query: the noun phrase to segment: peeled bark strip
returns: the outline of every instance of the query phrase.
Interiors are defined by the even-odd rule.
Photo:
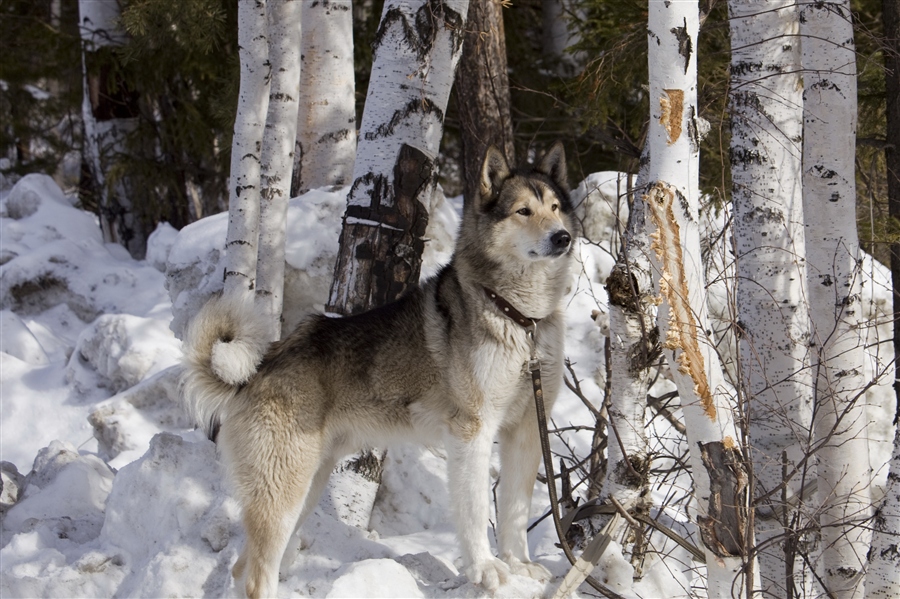
[[[224,275],[225,293],[248,292],[255,290],[259,218],[260,168],[260,156],[269,96],[268,32],[265,0],[244,0],[238,4],[238,39],[241,70],[240,87],[232,147],[229,188],[229,221],[226,242],[226,265]]]
[[[855,49],[849,0],[834,2],[804,5],[801,12],[802,64],[804,71],[803,203],[808,232],[806,238],[816,400],[816,441],[822,444],[818,451],[819,492],[824,503],[821,515],[824,579],[828,591],[838,599],[863,596],[863,571],[871,536],[867,529],[871,503],[871,475],[868,448],[864,366],[867,356],[861,326],[861,256],[856,227],[855,147],[857,103]]]
[[[690,459],[706,561],[709,597],[741,596],[747,585],[744,572],[746,517],[746,472],[734,418],[734,391],[726,382],[710,331],[700,238],[699,209],[699,151],[697,133],[702,129],[697,118],[695,45],[699,28],[699,10],[697,2],[650,2],[648,31],[651,117],[648,138],[650,161],[648,178],[651,182],[644,197],[654,261],[654,280],[661,294],[658,319],[663,350],[673,368],[673,377],[680,395],[691,453]]]
[[[270,28],[269,61],[271,65],[269,102],[261,155],[259,235],[256,294],[257,304],[271,319],[270,339],[275,340],[281,337],[281,317],[283,301],[285,225],[293,162],[293,152],[296,135],[300,72],[301,0],[274,0],[270,6]]]
[[[749,410],[749,431],[757,508],[755,524],[762,592],[782,597],[794,592],[786,587],[805,585],[803,563],[790,549],[801,539],[774,540],[791,534],[792,519],[810,517],[802,502],[797,509],[782,509],[782,483],[787,483],[787,499],[799,496],[814,474],[803,471],[784,481],[782,455],[787,454],[786,472],[790,474],[808,452],[811,439],[812,381],[809,364],[809,317],[801,188],[802,92],[797,4],[791,0],[733,0],[728,3],[732,50],[730,106],[732,121],[731,159],[735,246],[738,271],[737,299],[743,390]]]
[[[351,181],[356,150],[355,88],[353,58],[353,20],[350,0],[321,0],[317,2],[303,2],[303,29],[301,45],[301,80],[293,179],[291,195],[295,196],[315,188],[345,185]]]

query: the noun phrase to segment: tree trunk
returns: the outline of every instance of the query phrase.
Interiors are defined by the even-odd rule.
[[[726,382],[710,331],[700,240],[699,211],[699,133],[697,110],[696,51],[700,9],[697,2],[650,3],[648,36],[651,116],[648,137],[650,160],[648,177],[651,183],[644,198],[655,260],[654,278],[662,297],[658,317],[662,347],[671,365],[684,412],[697,505],[699,510],[698,525],[706,559],[709,597],[740,597],[748,585],[742,569],[747,551],[747,495],[748,479],[734,417],[733,391]]]
[[[660,361],[659,330],[656,324],[657,304],[650,261],[650,245],[646,228],[646,207],[643,200],[643,187],[646,181],[646,173],[642,173],[636,190],[628,190],[634,196],[629,209],[628,223],[622,248],[606,284],[609,306],[610,367],[607,373],[609,379],[609,407],[608,462],[601,495],[611,497],[635,514],[649,515],[650,503],[649,489],[650,451],[646,432],[645,411],[654,365]]]
[[[350,0],[322,0],[318,2],[303,2],[303,31],[301,45],[301,80],[293,179],[291,195],[295,196],[315,188],[346,185],[351,180],[356,150],[356,129],[353,32],[353,20]]]
[[[867,358],[861,328],[861,255],[856,227],[855,148],[857,104],[855,49],[849,0],[806,5],[801,9],[802,63],[804,75],[803,202],[805,215],[809,302],[811,318],[816,411],[815,434],[818,451],[819,494],[824,502],[820,518],[822,534],[824,581],[828,590],[836,599],[863,597],[863,572],[870,536],[866,528],[871,505],[870,488],[872,477],[869,464],[864,367]]]
[[[457,74],[456,99],[460,121],[465,189],[465,198],[474,197],[479,185],[482,161],[488,147],[493,144],[503,152],[511,164],[515,164],[515,151],[510,110],[510,96],[502,6],[495,0],[470,0],[465,34],[464,49]]]
[[[135,129],[138,112],[138,97],[116,73],[111,62],[116,58],[102,55],[101,49],[124,44],[125,34],[119,27],[119,2],[99,2],[91,0],[80,0],[79,5],[83,68],[83,95],[82,114],[84,122],[84,154],[93,185],[98,197],[100,224],[105,241],[124,245],[135,258],[143,258],[150,225],[142,221],[132,205],[129,183],[126,179],[111,180],[107,176],[124,149],[126,136]]]
[[[872,599],[891,599],[900,596],[900,427],[895,436],[893,454],[889,467],[889,473],[885,498],[875,515],[873,526],[873,534],[866,577],[866,597]],[[887,104],[887,145],[885,151],[887,171],[889,213],[895,224],[900,222],[900,4],[894,0],[882,0],[882,16],[884,28],[884,40],[883,53],[885,65],[885,84]],[[891,243],[891,269],[893,284],[894,355],[900,358],[900,260],[900,243]],[[900,414],[900,372],[897,372],[894,384],[898,401],[897,409]],[[896,416],[894,424],[899,424]]]
[[[256,270],[259,220],[260,158],[269,95],[268,32],[265,0],[246,0],[238,3],[238,38],[241,74],[232,148],[229,187],[229,221],[226,242],[226,266],[223,274],[225,293],[252,292],[256,287]]]
[[[328,311],[344,315],[356,314],[397,299],[418,283],[428,214],[436,184],[435,159],[438,153],[447,102],[462,48],[468,0],[419,0],[415,2],[386,1],[373,46],[374,56],[352,184],[343,223]],[[328,484],[334,504],[355,506],[344,520],[361,527],[367,526],[379,482],[383,452],[368,452],[345,461]],[[352,497],[338,496],[347,489]]]
[[[444,114],[456,67],[461,53],[468,0],[422,0],[410,3],[390,0],[385,3],[381,21],[374,43],[374,60],[351,189],[341,235],[340,248],[328,305],[329,311],[347,315],[361,312],[396,299],[418,282],[425,226],[435,184],[434,166],[442,135]]]
[[[256,295],[257,305],[269,319],[271,341],[281,337],[281,318],[283,303],[285,252],[285,224],[290,188],[299,99],[301,19],[302,0],[274,0],[268,4],[270,36],[269,40],[270,92],[261,155],[259,237]]]
[[[793,521],[807,510],[789,510],[780,500],[802,496],[802,488],[814,475],[805,469],[793,473],[809,450],[812,410],[812,380],[809,368],[809,311],[807,301],[801,182],[802,106],[797,4],[789,0],[752,1],[732,0],[728,2],[732,49],[730,106],[732,122],[731,158],[735,245],[738,259],[737,308],[741,339],[742,391],[748,416],[756,510],[754,514],[762,590],[775,596],[790,596],[804,571],[796,566],[798,538],[790,531],[810,523]]]

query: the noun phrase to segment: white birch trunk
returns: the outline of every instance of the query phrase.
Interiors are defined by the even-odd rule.
[[[607,281],[606,287],[609,300],[610,369],[607,374],[610,378],[608,464],[602,488],[604,496],[611,496],[628,509],[636,505],[647,482],[649,451],[645,419],[648,391],[652,376],[651,366],[659,359],[659,331],[656,325],[657,301],[653,286],[650,258],[650,243],[647,237],[642,189],[635,191],[629,214],[623,249]]]
[[[805,218],[809,300],[811,318],[816,410],[815,434],[818,450],[818,491],[823,503],[820,519],[822,534],[824,581],[831,596],[840,599],[864,596],[863,574],[870,537],[868,527],[871,505],[871,480],[867,435],[865,363],[867,359],[861,325],[861,256],[856,227],[855,151],[857,103],[856,60],[849,0],[804,4],[801,10],[802,65],[804,74],[803,201]]]
[[[659,330],[656,324],[657,298],[653,284],[649,254],[650,246],[645,223],[646,212],[642,197],[646,176],[640,176],[641,187],[628,191],[633,194],[623,246],[606,285],[609,302],[609,392],[607,462],[602,488],[603,503],[611,503],[610,496],[633,514],[648,514],[650,506],[649,480],[650,454],[645,418],[647,395],[653,375],[652,367],[660,359]],[[635,576],[639,577],[643,553],[642,542],[639,538],[631,548],[623,542],[623,551],[630,554]],[[595,531],[601,531],[606,522],[595,522],[590,524]],[[620,532],[613,530],[610,535],[616,539]],[[621,519],[622,528],[628,525]]]
[[[100,88],[106,83],[101,74],[89,72],[89,56],[105,47],[124,44],[126,36],[119,26],[120,11],[118,2],[98,2],[94,0],[79,0],[79,25],[82,42],[83,91],[82,114],[84,125],[84,153],[99,195],[101,231],[106,242],[123,244],[136,258],[142,258],[146,247],[146,240],[133,212],[126,181],[122,180],[112,186],[108,184],[106,174],[118,155],[124,151],[125,138],[137,125],[135,118],[118,118],[104,105],[103,97],[108,91]]]
[[[799,525],[811,525],[801,503],[798,511],[787,510],[782,501],[800,497],[802,487],[813,482],[808,467],[793,475],[784,487],[783,467],[790,474],[808,452],[811,435],[812,405],[812,379],[809,367],[809,314],[806,289],[806,272],[801,189],[802,87],[800,75],[797,4],[791,0],[730,0],[728,4],[732,48],[730,109],[732,121],[731,161],[733,186],[734,234],[738,268],[737,307],[741,338],[742,389],[749,418],[749,433],[756,499],[755,527],[762,591],[781,597],[793,592],[789,587],[804,584],[804,571],[794,551],[798,540],[790,535],[791,519],[798,515],[806,517]]]
[[[298,195],[314,188],[346,185],[351,179],[356,151],[356,129],[353,32],[351,0],[321,0],[317,2],[303,2],[303,31],[301,45],[301,74],[297,137],[294,160],[294,187],[291,195]]]
[[[261,153],[259,235],[256,294],[257,306],[270,319],[270,339],[277,340],[281,335],[281,318],[283,302],[285,253],[285,225],[290,189],[299,100],[301,20],[302,0],[269,0],[269,60],[271,67],[268,109]]]
[[[662,297],[658,317],[663,350],[673,367],[673,376],[680,395],[688,437],[700,533],[707,560],[708,592],[710,597],[741,597],[746,584],[742,570],[746,545],[747,480],[734,413],[733,389],[726,383],[713,340],[708,337],[709,324],[699,227],[699,131],[696,98],[696,52],[700,13],[697,2],[649,2],[649,63],[651,116],[648,137],[650,164],[648,177],[651,182],[645,200],[656,270],[654,278]]]
[[[468,9],[468,0],[417,0],[413,1],[387,0],[384,5],[381,21],[374,43],[374,61],[361,127],[357,155],[342,235],[353,225],[378,228],[398,226],[378,221],[379,216],[372,211],[386,213],[395,207],[394,174],[400,149],[405,144],[417,149],[434,162],[439,150],[445,112],[456,69],[462,50],[463,33]],[[358,261],[343,262],[340,256],[328,304],[334,312],[352,312],[351,306],[365,305],[372,286],[368,281],[357,280]],[[435,185],[433,173],[431,180],[414,200],[422,202],[429,210]],[[352,236],[362,244],[370,246],[371,241],[357,230]]]
[[[889,473],[884,501],[876,513],[873,522],[873,532],[871,546],[868,556],[869,560],[865,582],[865,595],[867,599],[894,599],[900,596],[900,428],[894,438],[893,454],[889,466]]]
[[[259,222],[260,158],[264,128],[269,99],[268,30],[265,0],[242,0],[238,5],[238,40],[241,70],[239,94],[232,147],[229,188],[229,221],[226,242],[226,265],[224,275],[225,293],[250,293],[256,288],[256,270]]]

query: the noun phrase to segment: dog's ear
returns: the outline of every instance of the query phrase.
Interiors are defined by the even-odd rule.
[[[547,176],[564,191],[568,192],[569,190],[567,170],[564,147],[562,141],[557,141],[551,146],[541,158],[539,162],[535,167],[537,171]]]
[[[498,193],[502,184],[510,176],[510,170],[506,159],[502,152],[493,145],[487,149],[481,170],[480,187],[480,196],[477,203],[479,209],[483,209],[486,204]]]

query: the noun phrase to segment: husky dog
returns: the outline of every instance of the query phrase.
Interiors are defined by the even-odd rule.
[[[275,596],[281,559],[295,529],[313,509],[338,459],[357,450],[399,441],[446,442],[451,503],[468,579],[492,591],[505,581],[510,572],[547,580],[549,571],[529,559],[525,528],[541,452],[528,363],[534,349],[541,361],[545,406],[549,412],[562,382],[564,321],[561,304],[569,282],[573,227],[563,146],[558,142],[533,166],[512,170],[500,150],[489,148],[483,161],[479,194],[466,200],[455,255],[440,273],[398,301],[362,314],[344,318],[310,317],[281,342],[264,343],[265,324],[247,301],[225,297],[212,299],[193,320],[186,334],[183,388],[186,404],[199,424],[208,430],[221,421],[217,440],[242,509],[247,543],[232,572],[237,579],[246,575],[245,588],[248,597]],[[501,465],[498,508],[498,558],[492,556],[489,540],[489,464],[493,440],[499,436]]]

